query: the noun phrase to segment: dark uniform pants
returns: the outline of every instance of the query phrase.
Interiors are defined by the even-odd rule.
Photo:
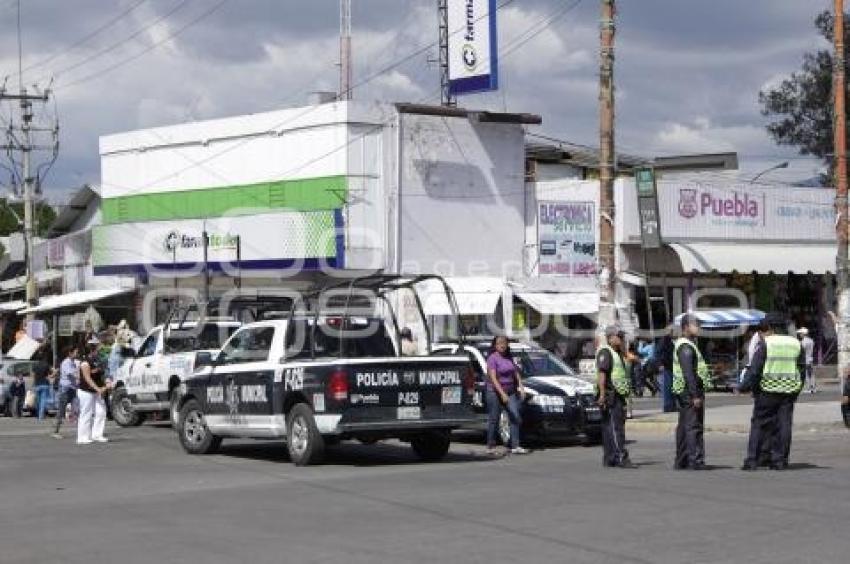
[[[705,465],[704,430],[704,404],[699,408],[694,407],[690,396],[678,395],[676,399],[679,410],[678,424],[676,430],[676,455],[675,464],[676,468],[684,468]]]
[[[795,395],[762,392],[755,395],[752,419],[747,451],[746,464],[757,465],[759,460],[759,453],[765,446],[769,444],[771,464],[776,465],[787,463],[790,450]]]
[[[626,400],[618,394],[612,392],[606,397],[605,406],[602,411],[603,465],[618,465],[630,459],[626,446],[625,433],[626,407]]]

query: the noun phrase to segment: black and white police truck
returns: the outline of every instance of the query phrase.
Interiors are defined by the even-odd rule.
[[[281,318],[246,324],[234,333],[217,354],[199,354],[199,363],[205,365],[187,382],[181,399],[178,429],[180,443],[189,454],[204,454],[216,451],[225,437],[284,439],[292,462],[303,466],[321,461],[326,446],[351,438],[367,444],[391,438],[407,441],[422,460],[440,460],[449,450],[452,430],[473,422],[477,418],[472,403],[476,383],[467,355],[429,355],[426,346],[420,355],[401,357],[400,328],[396,313],[398,292],[414,295],[402,302],[415,305],[423,328],[430,341],[431,329],[422,307],[421,284],[437,282],[457,317],[454,295],[442,279],[431,275],[408,278],[381,275],[357,279],[324,289],[298,301]]]

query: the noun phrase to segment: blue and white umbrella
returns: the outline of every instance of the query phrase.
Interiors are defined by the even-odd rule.
[[[729,327],[747,325],[755,325],[759,323],[766,317],[765,313],[759,310],[749,309],[724,309],[720,310],[701,310],[688,312],[699,320],[702,327],[709,328]],[[687,314],[684,313],[677,316],[675,320],[677,325],[680,324],[682,318]]]

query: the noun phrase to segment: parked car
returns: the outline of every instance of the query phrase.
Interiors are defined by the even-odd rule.
[[[601,439],[601,413],[595,402],[595,390],[593,384],[577,376],[573,370],[552,353],[536,345],[512,341],[510,347],[522,375],[527,396],[521,410],[523,438],[532,437],[543,440],[560,436],[584,436],[589,443],[598,443]],[[476,410],[480,415],[477,429],[486,425],[486,362],[491,340],[472,341],[464,347],[475,369],[477,382],[474,403]],[[509,437],[509,422],[507,414],[503,411],[499,431],[500,439],[506,445]],[[432,350],[435,354],[456,353],[458,345],[440,343],[433,346]]]
[[[9,389],[13,380],[19,375],[23,375],[28,394],[33,388],[32,386],[33,380],[31,376],[33,368],[38,361],[28,360],[21,360],[6,358],[0,361],[0,413],[7,416],[11,415],[11,401]],[[55,391],[51,388],[48,395],[47,406],[48,413],[56,410],[57,406],[57,400]],[[24,414],[29,413],[35,415],[35,409],[30,409],[24,406]]]

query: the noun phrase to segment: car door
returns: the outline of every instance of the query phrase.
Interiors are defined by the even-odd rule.
[[[160,330],[156,330],[149,334],[138,350],[129,369],[129,376],[126,383],[127,393],[136,397],[140,401],[155,401],[157,388],[156,378],[151,378],[158,368],[155,361],[160,334]]]
[[[249,436],[269,427],[272,421],[274,370],[270,361],[276,328],[272,325],[241,328],[229,339],[216,359],[209,381],[207,395],[207,425],[219,433]]]

